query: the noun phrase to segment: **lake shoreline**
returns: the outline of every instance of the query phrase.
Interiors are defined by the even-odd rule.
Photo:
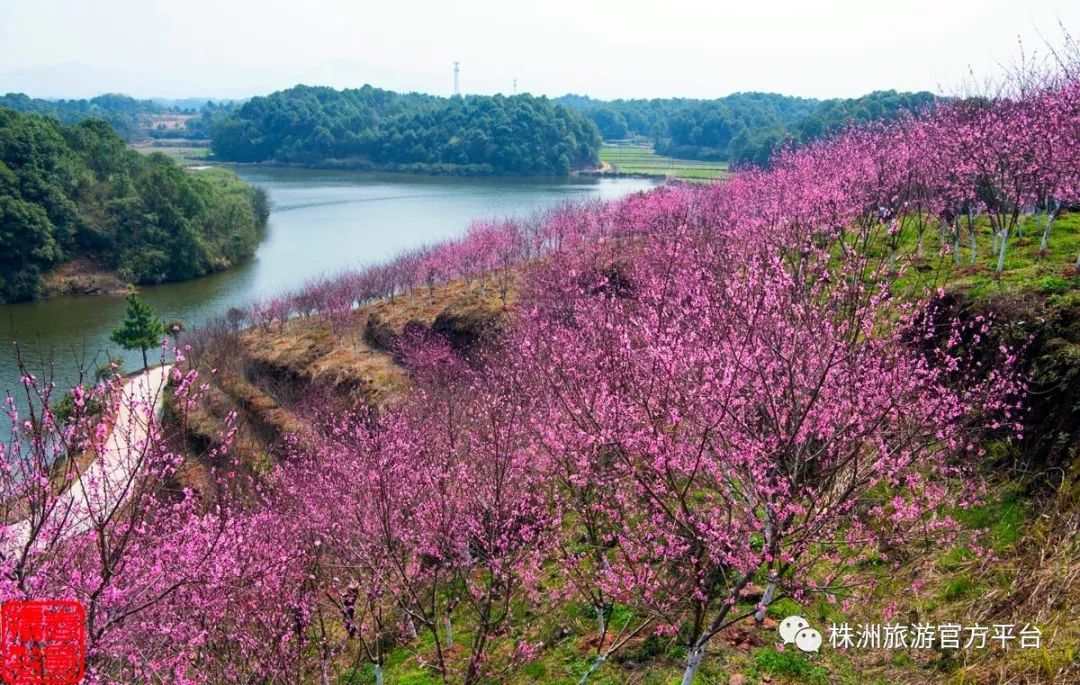
[[[190,331],[232,309],[303,288],[309,280],[384,261],[426,244],[463,235],[475,219],[526,218],[569,203],[611,200],[654,187],[656,182],[634,179],[595,178],[519,179],[440,177],[373,172],[340,172],[247,165],[235,169],[242,179],[267,191],[272,215],[253,257],[229,267],[191,280],[139,286],[140,297],[164,321],[180,321]],[[123,360],[127,369],[142,367],[140,353],[123,350],[109,340],[111,331],[125,317],[125,300],[110,293],[127,292],[123,277],[112,274],[114,280],[83,283],[88,274],[109,273],[108,264],[99,260],[66,265],[47,297],[0,305],[0,338],[5,338],[7,353],[0,352],[0,393],[20,388],[17,358],[9,343],[19,339],[22,353],[42,376],[52,375],[60,388],[69,386],[79,378],[79,369],[92,369],[112,359]]]
[[[429,177],[496,178],[502,179],[583,178],[618,178],[663,181],[676,178],[675,174],[641,172],[624,172],[614,170],[609,163],[603,162],[598,166],[570,170],[566,175],[494,172],[472,173],[466,170],[448,169],[444,172],[404,168],[400,165],[386,165],[374,164],[367,160],[356,160],[353,164],[348,160],[329,160],[323,163],[310,164],[288,163],[274,161],[240,162],[220,159],[210,155],[196,158],[165,150],[208,149],[201,145],[190,147],[182,145],[149,145],[141,142],[130,144],[130,148],[145,154],[160,153],[172,156],[188,170],[199,170],[210,167],[268,169],[304,169],[324,171],[338,171],[384,173],[398,173],[412,176]]]
[[[254,258],[253,255],[234,264],[186,279],[164,281],[156,283],[130,283],[121,278],[117,271],[103,268],[86,258],[77,258],[62,264],[43,274],[40,280],[40,294],[33,298],[21,302],[29,303],[62,298],[72,298],[123,297],[132,289],[165,285],[187,283],[204,279],[243,266]],[[0,304],[19,304],[18,302]]]
[[[87,296],[106,295],[123,295],[128,287],[115,271],[104,268],[87,258],[77,258],[59,265],[40,276],[39,295],[28,301],[36,301],[60,297],[83,295]]]

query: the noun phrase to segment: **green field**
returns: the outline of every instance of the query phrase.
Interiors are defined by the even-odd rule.
[[[723,162],[709,162],[671,158],[657,154],[651,146],[602,145],[599,155],[600,160],[610,166],[613,172],[620,173],[660,175],[694,181],[704,181],[724,177],[727,173],[727,164]]]
[[[131,144],[130,147],[142,153],[147,154],[158,152],[173,158],[178,162],[185,166],[206,164],[210,155],[210,150],[206,143],[198,141],[202,144],[192,144],[187,141],[145,141]]]

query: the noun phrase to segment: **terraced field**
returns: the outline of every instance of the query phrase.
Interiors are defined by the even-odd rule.
[[[618,173],[659,175],[693,181],[708,181],[727,175],[727,164],[723,162],[709,162],[671,158],[657,154],[651,146],[637,146],[603,145],[599,154],[601,161],[611,166],[612,171]]]

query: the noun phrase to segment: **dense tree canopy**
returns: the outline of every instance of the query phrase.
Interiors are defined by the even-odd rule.
[[[615,140],[635,136],[654,139],[658,152],[676,157],[761,164],[766,163],[776,147],[785,141],[808,142],[852,124],[894,118],[903,111],[918,111],[933,104],[934,96],[928,92],[900,93],[893,91],[879,91],[854,99],[817,100],[766,93],[737,93],[714,100],[699,100],[678,98],[601,101],[569,94],[554,101],[580,110],[596,124],[605,140]]]
[[[152,100],[139,100],[122,94],[106,94],[87,99],[50,100],[33,98],[21,93],[9,93],[0,96],[0,108],[12,109],[20,112],[46,115],[57,119],[66,124],[74,124],[89,118],[105,119],[123,138],[131,138],[139,128],[140,120],[148,115],[165,113],[168,108]]]
[[[222,159],[241,162],[271,162],[312,166],[392,169],[433,173],[512,174],[565,174],[576,168],[596,165],[600,136],[588,118],[544,98],[527,95],[442,98],[418,94],[400,94],[367,86],[339,91],[323,87],[299,86],[264,97],[253,98],[232,115],[215,124],[212,138],[213,152]]]
[[[134,283],[150,283],[191,278],[230,266],[252,254],[268,212],[265,196],[222,169],[189,174],[164,155],[145,156],[127,149],[123,140],[105,121],[90,118],[70,127],[50,118],[0,109],[0,301],[28,300],[38,294],[41,273],[75,257],[87,257]]]
[[[0,96],[0,108],[8,108],[24,113],[48,115],[66,124],[75,124],[89,118],[104,119],[126,140],[149,138],[208,138],[213,123],[236,109],[240,103],[232,100],[215,101],[190,98],[176,100],[164,99],[139,100],[122,94],[106,94],[87,99],[65,99],[53,100],[30,97],[22,93],[9,93]],[[182,126],[166,127],[160,120],[171,115],[186,115]]]

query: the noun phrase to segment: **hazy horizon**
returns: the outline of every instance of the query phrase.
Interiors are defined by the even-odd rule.
[[[712,98],[742,91],[774,92],[812,98],[853,97],[877,90],[951,92],[970,74],[988,78],[1019,59],[1021,52],[1045,52],[1044,42],[1057,43],[1064,28],[1080,27],[1080,3],[1048,0],[1025,3],[963,1],[941,5],[925,0],[885,9],[849,0],[831,3],[755,3],[724,8],[715,3],[675,1],[654,12],[627,11],[623,3],[605,0],[584,6],[563,0],[507,5],[490,0],[473,0],[456,4],[401,3],[370,8],[339,0],[308,8],[280,1],[186,2],[108,0],[90,5],[72,0],[16,0],[0,5],[0,92],[24,92],[33,97],[82,98],[115,91],[140,98],[183,98],[242,99],[303,83],[341,88],[369,84],[385,89],[448,95],[453,91],[452,62],[461,61],[461,92],[481,94],[518,91],[554,97],[574,93],[601,99],[671,97]]]

